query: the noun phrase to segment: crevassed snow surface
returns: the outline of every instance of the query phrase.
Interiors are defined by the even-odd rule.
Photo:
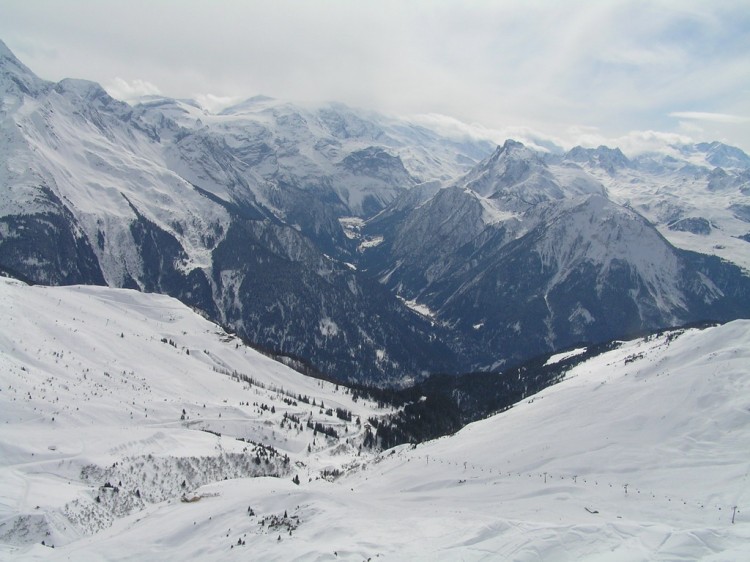
[[[501,414],[469,426],[457,434],[415,447],[403,446],[376,456],[357,453],[366,417],[385,413],[335,386],[304,377],[255,353],[169,297],[95,287],[42,288],[1,280],[0,297],[0,556],[13,559],[138,560],[150,559],[257,560],[750,560],[750,321],[738,321],[716,328],[669,333],[631,342],[571,369],[566,379]],[[340,431],[338,441],[282,422],[285,413],[324,422]],[[321,413],[320,402],[327,408],[344,407],[354,414],[352,423]],[[317,406],[282,401],[295,393],[315,398]],[[274,455],[236,437],[274,446]],[[251,383],[232,379],[234,370],[253,378]]]

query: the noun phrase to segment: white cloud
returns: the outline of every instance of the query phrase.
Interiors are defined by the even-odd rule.
[[[685,60],[684,52],[679,49],[672,47],[666,47],[658,44],[657,46],[646,48],[638,46],[631,46],[625,49],[619,48],[610,48],[600,55],[601,60],[617,64],[629,65],[637,67],[647,66],[661,66],[683,64]]]
[[[694,143],[695,139],[687,135],[676,133],[667,133],[659,131],[647,130],[645,131],[634,131],[613,140],[612,146],[618,146],[627,156],[633,156],[647,152],[661,152],[670,153],[674,152],[673,146],[685,145]]]
[[[158,87],[148,81],[137,78],[129,82],[124,79],[116,76],[112,81],[104,86],[105,90],[114,98],[124,101],[134,101],[141,97],[151,95],[160,95],[161,93]]]
[[[680,119],[685,119],[701,121],[706,121],[720,123],[741,123],[750,122],[750,117],[720,113],[687,111],[685,112],[673,112],[669,113],[669,117],[674,117]]]
[[[262,94],[293,101],[336,101],[395,114],[447,114],[467,123],[482,123],[486,130],[502,132],[511,129],[534,140],[540,130],[552,137],[567,138],[571,125],[595,126],[603,137],[616,138],[633,129],[685,130],[679,122],[702,121],[691,112],[668,113],[675,108],[710,108],[721,116],[750,115],[747,30],[750,22],[747,0],[685,0],[529,1],[477,2],[414,0],[296,2],[292,0],[258,1],[132,0],[128,3],[38,0],[6,3],[0,23],[0,34],[9,46],[40,45],[25,62],[44,78],[82,77],[108,84],[114,76],[147,76],[158,81],[159,88],[144,80],[116,81],[106,88],[117,97],[130,98],[157,91],[174,98],[196,97],[207,108],[221,108],[226,102]],[[715,122],[726,139],[750,149],[750,132],[728,127],[739,121]]]
[[[611,137],[595,134],[581,135],[577,137],[571,137],[570,143],[587,147],[596,147],[602,145],[620,148],[626,156],[633,157],[647,152],[676,153],[675,146],[686,145],[694,143],[695,139],[688,135],[676,133],[668,133],[650,130],[635,130],[619,136]]]
[[[202,107],[212,113],[218,112],[242,100],[242,98],[237,96],[219,96],[209,93],[205,94],[195,94],[193,97]]]
[[[696,134],[704,130],[696,126],[686,126],[678,132],[666,132],[650,130],[635,130],[616,136],[604,134],[598,127],[582,125],[569,126],[555,135],[528,127],[512,126],[494,129],[477,124],[468,124],[452,117],[436,114],[424,114],[406,117],[412,122],[423,125],[439,132],[444,135],[455,138],[468,138],[489,140],[500,145],[508,139],[516,140],[535,150],[546,152],[566,151],[576,146],[595,148],[602,145],[612,148],[619,147],[627,157],[634,157],[643,153],[654,152],[669,154],[679,154],[675,147],[697,143]]]
[[[473,139],[486,140],[501,145],[509,138],[521,142],[531,148],[542,152],[559,151],[567,144],[562,139],[532,128],[523,126],[508,126],[500,128],[490,128],[478,123],[467,123],[453,117],[435,113],[410,115],[403,118],[415,124],[424,126],[445,136],[456,139]]]

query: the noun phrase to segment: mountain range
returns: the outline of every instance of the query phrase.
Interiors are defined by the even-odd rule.
[[[177,298],[259,348],[292,357],[337,380],[402,385],[431,374],[501,369],[581,342],[596,343],[653,330],[707,320],[726,321],[750,316],[750,201],[750,156],[719,142],[670,147],[668,153],[648,153],[629,160],[619,149],[603,147],[540,153],[510,139],[498,147],[488,139],[448,136],[414,122],[335,104],[307,107],[259,96],[212,114],[191,101],[151,96],[132,106],[113,99],[96,83],[69,78],[53,84],[38,77],[0,43],[0,268],[22,280],[47,285],[92,284],[166,294]]]
[[[532,148],[514,140],[458,136],[399,118],[332,103],[307,107],[258,95],[215,114],[190,101],[151,96],[131,105],[115,100],[95,82],[68,79],[55,83],[38,78],[0,41],[0,557],[24,560],[247,560],[744,560],[750,558],[747,509],[750,402],[750,156],[720,142],[667,146],[658,152],[625,155],[618,147]]]

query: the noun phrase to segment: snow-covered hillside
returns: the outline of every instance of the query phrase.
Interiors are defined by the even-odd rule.
[[[319,478],[324,470],[333,471],[356,458],[366,430],[366,418],[383,414],[372,403],[354,398],[348,389],[304,376],[257,353],[172,298],[133,291],[79,286],[64,288],[31,287],[3,278],[0,282],[0,369],[2,376],[0,399],[0,542],[5,553],[42,541],[59,547],[110,526],[115,518],[149,509],[153,502],[178,500],[201,485],[228,478],[271,475],[285,480]]]
[[[572,368],[565,380],[506,411],[438,441],[386,451],[377,457],[359,451],[368,418],[386,413],[340,387],[304,377],[252,351],[175,300],[157,295],[93,287],[42,288],[0,280],[0,555],[16,559],[135,560],[151,559],[376,560],[741,560],[750,557],[750,458],[750,321],[737,321],[710,329],[677,331],[630,342]],[[309,417],[338,432],[337,440],[305,427]],[[325,413],[328,408],[351,411],[352,422]]]
[[[459,174],[491,150],[488,142],[457,144],[421,127],[333,104],[311,110],[267,98],[254,98],[214,116],[188,101],[151,98],[134,107],[113,99],[93,81],[66,79],[54,84],[38,77],[0,43],[0,267],[32,282],[53,285],[82,284],[108,285],[169,294],[198,309],[260,346],[304,358],[318,369],[340,379],[399,380],[427,371],[452,369],[453,353],[436,337],[431,327],[361,272],[348,267],[357,246],[346,236],[337,218],[354,214],[372,214],[418,181]],[[321,333],[318,327],[334,322],[337,333]]]
[[[460,334],[460,355],[472,359],[468,370],[490,370],[511,365],[582,342],[602,342],[639,333],[706,320],[728,320],[749,315],[750,279],[742,269],[712,256],[679,250],[662,235],[665,228],[672,234],[696,235],[659,222],[661,230],[634,208],[610,198],[606,186],[616,180],[608,174],[638,173],[620,151],[578,149],[565,158],[546,160],[522,144],[509,140],[453,186],[438,189],[403,212],[402,199],[360,227],[361,235],[380,241],[375,248],[364,248],[357,267],[377,273],[379,281],[401,297],[434,310],[434,321]],[[695,225],[686,217],[682,228],[695,230]],[[747,241],[734,238],[735,251]]]
[[[565,161],[578,163],[585,171],[603,184],[614,201],[633,208],[652,222],[671,243],[678,247],[706,254],[712,254],[750,270],[750,253],[747,240],[749,231],[748,195],[750,191],[750,158],[741,150],[716,142],[672,147],[672,154],[644,154],[630,162],[618,149],[603,147],[595,149],[575,148],[565,155]]]

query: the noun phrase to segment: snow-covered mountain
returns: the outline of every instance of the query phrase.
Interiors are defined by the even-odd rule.
[[[253,351],[173,298],[99,286],[40,287],[0,278],[0,557],[21,560],[265,559],[513,560],[743,560],[749,556],[748,492],[750,323],[738,321],[706,329],[677,330],[623,343],[600,355],[579,349],[547,358],[551,366],[586,357],[566,372],[564,381],[452,436],[414,446],[406,445],[377,454],[363,445],[372,426],[392,411],[334,384],[303,376]]]
[[[472,368],[493,368],[585,341],[605,341],[629,334],[708,319],[725,320],[750,313],[750,279],[741,269],[717,258],[676,249],[651,223],[629,206],[622,206],[608,197],[612,179],[633,166],[620,152],[602,148],[592,151],[574,150],[571,157],[547,161],[518,142],[509,141],[452,186],[443,188],[405,211],[402,198],[361,228],[362,235],[383,240],[376,248],[364,250],[362,261],[387,286],[407,300],[424,307],[434,321],[449,326],[455,336],[453,344],[462,356],[472,358]],[[582,165],[598,169],[599,175],[590,174]],[[677,233],[681,225],[672,223],[670,233]],[[683,221],[683,230],[691,228],[691,223]]]
[[[106,284],[174,295],[267,349],[301,357],[338,378],[399,380],[429,370],[453,369],[451,353],[436,339],[435,330],[388,292],[344,261],[354,248],[338,220],[339,216],[379,209],[394,194],[415,184],[425,152],[442,140],[422,128],[370,122],[345,107],[333,106],[311,112],[268,99],[254,99],[214,116],[185,101],[153,99],[133,108],[109,97],[96,83],[67,79],[55,84],[40,80],[3,46],[0,70],[2,77],[2,143],[0,211],[0,265],[19,276],[44,284]],[[459,164],[447,158],[459,157],[448,141],[433,160],[437,176]],[[413,167],[408,171],[398,151]]]
[[[301,210],[293,208],[298,199],[327,202],[326,210],[336,216],[372,216],[402,192],[423,181],[452,179],[486,156],[493,147],[488,141],[477,141],[460,143],[440,136],[428,129],[372,113],[357,111],[340,104],[329,104],[315,108],[307,108],[258,95],[217,114],[211,114],[188,102],[157,98],[149,98],[133,109],[138,119],[149,124],[152,135],[169,144],[167,159],[168,166],[193,183],[225,199],[245,195],[247,190],[282,219],[298,220]]]
[[[566,155],[544,156],[510,139],[495,150],[488,141],[447,137],[416,123],[334,104],[306,107],[258,95],[214,115],[192,101],[150,97],[133,107],[113,99],[94,82],[68,79],[53,83],[41,80],[0,44],[0,269],[36,283],[106,285],[172,295],[261,347],[300,359],[339,379],[399,384],[437,372],[456,373],[515,362],[583,340],[596,341],[697,320],[727,320],[750,315],[750,278],[714,255],[748,268],[748,172],[742,152],[716,143],[674,148],[674,155],[646,155],[629,161],[618,149],[574,149]],[[677,251],[673,246],[702,251],[702,256]]]
[[[750,231],[750,216],[748,198],[750,194],[750,157],[740,150],[717,142],[674,147],[671,154],[648,153],[629,160],[616,149],[601,147],[594,149],[574,148],[562,157],[562,162],[575,162],[604,185],[613,201],[633,208],[649,220],[671,243],[680,248],[718,256],[750,271],[750,256],[746,239]]]
[[[539,155],[518,142],[509,140],[491,156],[473,169],[461,180],[460,185],[465,187],[484,197],[497,201],[496,205],[505,211],[525,211],[540,203],[572,196],[596,193],[604,194],[604,187],[577,167],[555,166],[548,166]]]

